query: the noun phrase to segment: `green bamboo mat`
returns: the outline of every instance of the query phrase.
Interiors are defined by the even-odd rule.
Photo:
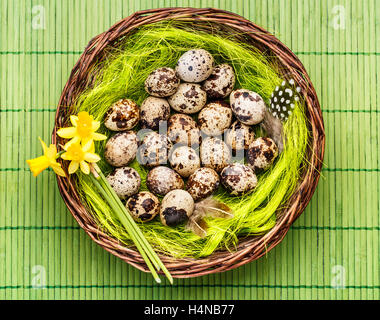
[[[0,246],[0,299],[379,299],[380,285],[379,279],[380,137],[380,3],[376,0],[277,0],[211,1],[33,0],[0,0]],[[318,93],[323,111],[327,136],[325,166],[318,188],[310,204],[288,233],[283,242],[263,258],[233,271],[194,279],[176,280],[173,287],[168,284],[156,285],[150,276],[136,270],[98,247],[78,226],[66,208],[59,194],[53,173],[44,171],[36,180],[26,168],[25,159],[37,156],[41,152],[37,136],[48,140],[53,127],[54,112],[62,89],[75,62],[89,40],[122,18],[140,9],[172,6],[217,7],[238,13],[271,31],[300,57],[309,73]]]

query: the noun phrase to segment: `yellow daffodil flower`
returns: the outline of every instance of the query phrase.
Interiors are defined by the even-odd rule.
[[[67,147],[66,152],[61,155],[61,158],[65,160],[71,160],[68,170],[69,174],[73,174],[77,171],[79,167],[83,173],[88,174],[90,173],[90,167],[88,163],[94,163],[100,160],[100,158],[95,152],[95,147],[92,139],[82,146],[80,143],[72,143]]]
[[[96,132],[100,126],[100,122],[93,120],[93,116],[91,116],[86,112],[83,111],[78,113],[78,115],[71,115],[70,120],[73,126],[59,129],[56,134],[65,139],[72,139],[67,143],[65,144],[64,149],[68,149],[71,144],[75,144],[80,142],[84,145],[94,140],[97,141],[104,140],[108,137]]]
[[[61,166],[56,160],[58,158],[56,145],[52,144],[51,143],[49,147],[39,138],[41,144],[45,155],[32,159],[26,161],[30,168],[30,169],[35,177],[50,166],[57,175],[65,177],[65,173]]]

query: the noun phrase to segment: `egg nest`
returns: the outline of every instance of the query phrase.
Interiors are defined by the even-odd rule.
[[[108,48],[104,59],[93,67],[98,75],[93,85],[78,95],[73,112],[88,111],[97,120],[102,121],[107,110],[115,102],[123,98],[132,99],[140,105],[148,95],[144,89],[144,81],[151,72],[160,67],[175,67],[177,61],[184,52],[194,48],[203,48],[212,54],[217,64],[228,63],[234,68],[236,77],[235,89],[244,88],[259,93],[267,103],[274,88],[282,83],[281,70],[274,64],[272,59],[253,46],[242,43],[236,39],[232,33],[227,37],[216,32],[208,33],[191,29],[191,25],[166,22],[141,27],[132,34],[120,40],[116,48]],[[305,154],[308,141],[308,134],[307,120],[302,102],[298,102],[292,114],[284,124],[284,134],[286,138],[283,151],[268,171],[258,175],[258,185],[251,193],[238,197],[232,196],[221,186],[213,196],[232,208],[234,218],[205,218],[208,225],[207,236],[202,238],[187,230],[184,225],[173,227],[164,226],[158,217],[148,223],[137,223],[146,237],[157,252],[178,258],[189,257],[195,258],[208,256],[217,250],[235,250],[240,240],[246,237],[263,235],[276,225],[276,217],[287,207],[287,202],[297,186],[305,161]],[[107,203],[97,191],[90,178],[83,174],[78,174],[77,189],[83,202],[96,220],[99,228],[127,246],[134,246],[129,235]],[[147,169],[134,160],[129,166],[137,170],[142,179],[140,191],[147,190],[146,183]],[[108,174],[112,169],[103,159],[98,163],[104,173]],[[97,153],[103,157],[105,142],[96,143]],[[102,125],[99,131],[110,137],[114,134]],[[256,137],[266,135],[257,126]]]

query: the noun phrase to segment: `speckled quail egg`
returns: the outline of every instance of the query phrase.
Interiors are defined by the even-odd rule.
[[[129,198],[126,204],[126,207],[129,211],[134,220],[138,222],[147,222],[151,220],[159,213],[160,209],[160,203],[158,198],[153,194],[147,191],[143,191],[133,195]]]
[[[202,90],[200,84],[188,83],[182,83],[178,88],[177,92],[168,98],[168,101],[170,105],[175,111],[188,114],[192,114],[198,112],[203,108],[206,103],[207,97],[206,92]]]
[[[257,184],[257,178],[255,174],[252,169],[245,165],[240,163],[235,163],[227,166],[223,169],[220,175],[222,184],[230,191],[232,195],[240,195],[248,192],[255,188]]]
[[[149,190],[153,193],[157,195],[164,196],[169,192],[176,189],[184,189],[184,182],[178,173],[171,169],[167,167],[163,166],[158,166],[151,170],[148,174],[146,180],[146,184]]]
[[[200,160],[197,152],[193,149],[187,146],[180,146],[174,149],[173,149],[170,155],[169,160],[171,167],[178,173],[183,177],[189,177],[194,171],[200,167]]]
[[[176,72],[171,68],[166,67],[162,67],[150,73],[145,82],[145,89],[150,95],[158,97],[166,97],[171,95],[175,93],[180,83],[180,80],[176,74]]]
[[[218,138],[214,137],[207,137],[201,144],[200,149],[200,153],[201,163],[206,167],[213,169],[217,172],[219,172],[226,166],[227,166],[231,159],[231,152],[229,148],[224,141]]]
[[[180,144],[189,145],[187,146],[195,145],[199,145],[201,137],[200,131],[196,123],[191,116],[183,114],[175,114],[169,118],[168,125],[167,134],[169,138],[173,143]]]
[[[160,134],[156,132],[149,132],[143,139],[142,143],[139,147],[137,155],[139,163],[144,165],[150,168],[157,166],[161,164],[166,164],[168,159],[168,155],[169,151],[172,146],[170,141],[166,135]]]
[[[203,49],[195,49],[187,51],[183,54],[177,62],[176,71],[178,75],[183,81],[188,82],[192,82],[196,83],[201,82],[207,79],[210,75],[213,69],[214,59],[210,53]]]
[[[252,128],[252,127],[245,125],[238,121],[237,121],[232,124],[232,125],[229,130],[228,129],[225,133],[225,142],[230,146],[232,150],[239,150],[248,149],[248,146],[253,142],[254,138],[254,132]]]
[[[121,167],[117,168],[106,177],[109,183],[114,190],[117,195],[122,199],[124,199],[132,195],[137,193],[140,187],[141,179],[138,173],[135,169],[128,167]]]
[[[170,226],[174,226],[179,224],[187,220],[189,216],[191,216],[194,210],[194,200],[188,192],[184,190],[173,190],[168,193],[163,199],[161,205],[160,214],[161,222],[165,225]]]
[[[138,147],[138,142],[136,133],[132,131],[127,131],[125,132],[117,133],[108,140],[105,146],[104,152],[104,156],[106,161],[113,166],[117,167],[121,167],[126,165],[132,161],[136,156],[137,151]]]
[[[232,92],[230,96],[230,102],[232,110],[238,120],[244,124],[249,125],[254,125],[259,123],[263,120],[266,109],[265,103],[261,96],[254,92],[244,89],[239,89]]]
[[[222,64],[215,67],[207,80],[205,80],[202,86],[202,89],[205,90],[209,98],[218,99],[227,97],[232,91],[234,87],[235,83],[235,76],[233,68],[227,64]]]
[[[104,120],[104,125],[109,129],[113,131],[122,131],[129,130],[136,126],[139,120],[139,108],[136,103],[129,99],[121,99],[112,105],[106,113]]]
[[[224,131],[226,129],[231,125],[232,117],[232,111],[228,104],[223,101],[216,101],[218,102],[213,102],[206,105],[200,112],[198,116],[198,124],[201,131],[207,135],[214,136],[221,135]]]
[[[206,198],[216,191],[218,189],[220,180],[218,174],[214,170],[210,168],[203,167],[196,170],[189,178],[186,187],[187,190],[193,198],[195,202],[196,201]]]
[[[274,141],[270,138],[266,137],[260,137],[255,140],[250,145],[247,154],[247,162],[249,167],[256,171],[267,170],[271,166],[275,159],[278,155],[278,148]]]
[[[168,120],[170,115],[170,106],[166,99],[159,98],[151,96],[144,100],[141,106],[140,115],[141,115],[140,119],[141,127],[150,129],[155,130],[159,129],[160,122]]]

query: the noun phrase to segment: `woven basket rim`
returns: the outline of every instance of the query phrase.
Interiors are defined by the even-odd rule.
[[[303,65],[293,52],[267,31],[241,16],[224,10],[209,8],[162,8],[139,11],[119,21],[108,30],[95,37],[89,42],[72,71],[60,97],[55,117],[55,124],[52,134],[52,143],[60,143],[60,139],[56,134],[57,129],[63,126],[69,115],[69,106],[83,89],[87,87],[93,79],[90,74],[91,65],[102,56],[107,46],[112,45],[119,39],[142,25],[172,19],[214,24],[234,30],[238,33],[242,33],[257,45],[270,51],[276,58],[278,62],[296,81],[303,90],[310,133],[310,147],[307,154],[309,164],[303,175],[297,188],[288,202],[288,206],[277,219],[275,227],[261,237],[249,237],[240,241],[236,251],[232,252],[224,251],[214,252],[211,256],[199,259],[187,258],[178,259],[162,255],[160,257],[174,277],[182,278],[195,277],[230,270],[236,268],[261,257],[281,242],[292,224],[301,214],[309,202],[317,186],[322,168],[325,145],[325,134],[322,113],[315,90]],[[57,176],[58,189],[67,207],[78,223],[93,240],[106,250],[140,270],[150,272],[141,256],[136,250],[122,245],[118,240],[99,230],[94,219],[82,203],[76,190],[72,178],[68,179]]]

